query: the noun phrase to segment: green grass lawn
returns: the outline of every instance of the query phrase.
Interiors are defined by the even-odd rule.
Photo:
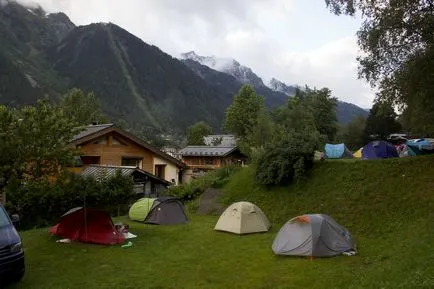
[[[245,169],[236,174],[226,187],[222,200],[226,203],[242,200],[248,200],[260,206],[274,224],[269,233],[241,236],[213,231],[218,216],[199,216],[192,214],[190,224],[174,226],[153,226],[130,222],[130,231],[138,235],[132,248],[123,249],[119,246],[108,247],[82,244],[59,244],[43,229],[22,232],[26,254],[27,272],[23,281],[11,288],[237,288],[434,288],[434,158],[430,156],[381,161],[339,162],[324,162],[318,165],[307,180],[288,187],[265,189],[254,184],[252,169]],[[358,245],[359,255],[351,257],[341,256],[333,258],[309,260],[305,258],[280,257],[273,254],[271,244],[281,225],[290,218],[303,213],[326,213],[348,228],[354,236]]]

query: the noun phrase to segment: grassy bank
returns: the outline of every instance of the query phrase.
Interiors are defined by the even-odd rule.
[[[380,161],[338,162],[323,162],[318,165],[307,180],[292,186],[267,190],[254,185],[252,169],[244,169],[235,174],[226,186],[223,201],[227,203],[242,200],[248,200],[260,206],[273,222],[272,232],[254,235],[240,236],[213,231],[218,216],[198,216],[190,214],[191,220],[188,224],[168,227],[130,223],[130,230],[138,236],[131,248],[123,249],[119,246],[109,247],[80,244],[59,244],[43,229],[23,232],[28,272],[22,282],[11,288],[434,288],[434,282],[434,191],[434,157],[415,157],[413,158]],[[355,237],[358,245],[359,255],[352,257],[341,256],[333,258],[309,260],[305,258],[278,257],[271,252],[271,245],[280,226],[290,218],[303,213],[327,213],[348,228]]]
[[[306,213],[322,213],[330,215],[352,232],[356,239],[360,253],[359,260],[356,266],[347,268],[341,272],[343,279],[350,278],[354,288],[434,288],[434,266],[429,266],[434,260],[434,224],[434,160],[433,156],[401,159],[395,159],[372,161],[327,161],[318,164],[307,179],[288,187],[261,188],[254,183],[254,171],[250,168],[242,171],[235,175],[227,186],[222,201],[227,204],[242,200],[248,200],[258,205],[274,223],[282,224],[292,217]],[[330,287],[338,286],[334,282],[330,282]]]

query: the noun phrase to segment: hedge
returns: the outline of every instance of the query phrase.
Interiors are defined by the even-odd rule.
[[[117,215],[126,213],[129,203],[136,197],[132,194],[133,190],[133,181],[129,177],[124,177],[119,174],[110,179],[98,181],[92,178],[85,178],[68,174],[57,179],[54,183],[47,180],[36,180],[23,183],[17,183],[13,182],[6,187],[7,198],[6,209],[10,214],[16,214],[20,215],[20,228],[25,229],[48,226],[55,224],[59,219],[59,217],[72,208],[77,207],[94,207],[104,209],[108,211],[113,215]]]

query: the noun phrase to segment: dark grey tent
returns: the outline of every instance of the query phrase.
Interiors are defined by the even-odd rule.
[[[171,197],[160,197],[153,200],[152,205],[146,215],[144,222],[150,224],[168,225],[186,223],[188,219],[185,212],[183,203],[179,199]]]
[[[305,256],[322,257],[329,257],[338,255],[347,252],[355,253],[355,246],[351,235],[347,229],[339,225],[334,219],[329,216],[321,214],[312,214],[299,216],[288,221],[280,230],[273,243],[272,248],[275,254],[280,255]]]

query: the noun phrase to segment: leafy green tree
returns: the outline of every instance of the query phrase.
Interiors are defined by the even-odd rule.
[[[2,106],[0,108],[0,190],[4,189],[11,179],[38,179],[57,174],[62,165],[71,164],[74,152],[72,148],[68,146],[73,136],[79,132],[77,125],[64,115],[64,111],[60,108],[49,104],[46,100],[41,100],[34,106],[26,106],[19,109],[15,109]]]
[[[366,139],[370,138],[368,137],[373,136],[376,138],[387,138],[389,134],[399,132],[401,128],[400,124],[397,120],[397,115],[394,110],[390,103],[382,102],[376,102],[373,106],[367,119],[365,128],[364,133]]]
[[[274,140],[274,141],[267,144],[262,154],[260,154],[256,162],[257,164],[255,175],[257,182],[263,185],[276,185],[287,184],[294,180],[302,178],[313,165],[314,151],[316,144],[316,140],[308,133],[297,133],[293,131],[283,138]]]
[[[314,123],[318,131],[323,137],[327,141],[331,141],[334,139],[337,132],[337,120],[336,113],[337,99],[331,96],[331,90],[327,88],[323,88],[319,90],[311,88],[307,86],[302,90],[297,88],[294,98],[305,105],[306,109],[310,110],[314,119]]]
[[[84,94],[80,89],[73,88],[66,94],[61,98],[60,106],[64,112],[65,116],[69,118],[79,125],[88,125],[94,123],[103,123],[108,122],[108,118],[104,116],[104,115],[101,111],[100,103],[93,93]]]
[[[226,131],[234,133],[238,140],[248,143],[248,139],[252,134],[259,122],[259,117],[265,108],[264,107],[264,99],[256,94],[255,90],[250,85],[244,85],[234,97],[231,105],[227,108],[223,126]]]
[[[434,25],[434,2],[430,0],[400,0],[396,1],[380,0],[369,1],[365,0],[325,0],[327,4],[335,14],[346,14],[353,15],[359,11],[364,19],[363,23],[358,33],[359,45],[364,54],[358,58],[359,64],[359,74],[374,86],[378,87],[379,92],[378,96],[381,101],[387,101],[400,108],[406,116],[406,123],[413,132],[434,135],[434,126],[429,124],[434,123],[434,117],[432,113],[434,106],[434,92],[432,78],[434,74]]]
[[[22,159],[24,151],[22,139],[18,139],[16,127],[18,126],[19,119],[15,110],[4,106],[0,105],[0,196],[4,197],[4,189],[12,178],[16,175],[22,166]]]
[[[320,90],[310,89],[307,85],[304,90],[297,89],[294,97],[290,98],[286,107],[279,108],[273,112],[275,120],[279,123],[284,124],[285,127],[290,127],[294,129],[308,129],[312,132],[316,131],[321,135],[320,139],[325,143],[334,140],[337,132],[337,128],[336,110],[337,100],[331,96],[331,92],[327,87]]]
[[[302,177],[306,174],[313,164],[314,151],[319,147],[321,136],[316,127],[313,112],[307,105],[303,98],[299,96],[290,99],[286,107],[279,108],[273,112],[273,117],[275,124],[272,135],[271,140],[265,144],[263,149],[255,154],[256,172],[256,179],[260,184],[267,185],[272,185],[285,184]]]
[[[344,143],[351,150],[357,150],[365,144],[365,135],[364,133],[366,124],[366,120],[363,115],[359,115],[351,120],[348,124],[342,127],[339,132],[337,137],[337,141]]]
[[[212,132],[212,128],[207,124],[203,121],[200,121],[195,124],[187,128],[187,139],[188,145],[205,145],[204,138],[206,136],[211,134]]]

